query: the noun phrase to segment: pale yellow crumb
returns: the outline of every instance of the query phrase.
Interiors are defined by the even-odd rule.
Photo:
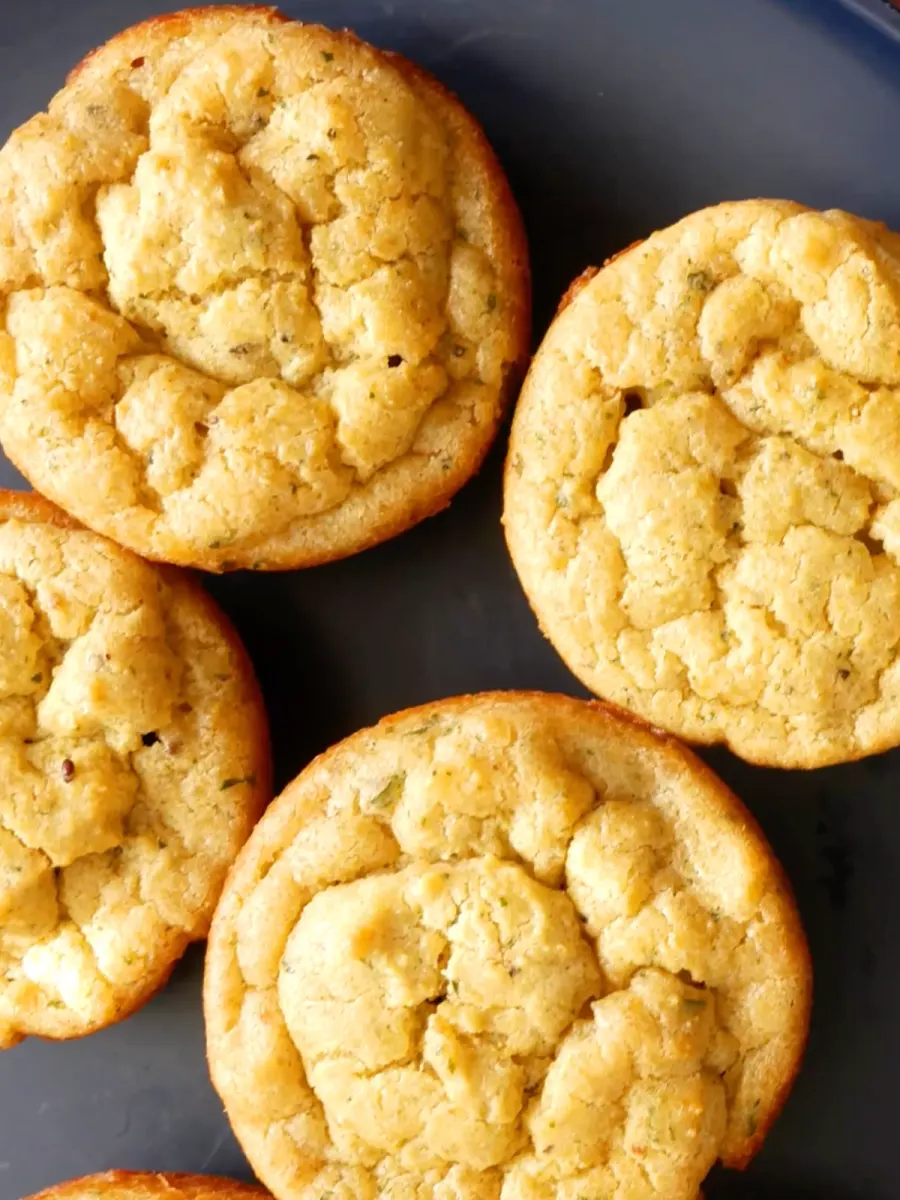
[[[896,234],[846,214],[814,212],[789,203],[756,201],[719,206],[697,213],[623,254],[570,294],[535,358],[514,418],[506,472],[504,523],[515,565],[542,627],[576,675],[593,691],[694,742],[723,742],[750,761],[786,767],[814,767],[875,753],[900,742],[900,259]]]
[[[61,1039],[94,1031],[132,1011],[159,988],[188,943],[204,935],[225,874],[263,804],[269,784],[265,717],[248,662],[225,620],[192,582],[142,561],[88,531],[80,531],[37,497],[0,492],[0,1049],[31,1033]]]
[[[236,863],[213,922],[207,959],[205,1003],[211,1075],[253,1169],[280,1200],[316,1200],[325,1195],[367,1200],[692,1200],[715,1159],[742,1166],[759,1147],[789,1088],[805,1042],[810,996],[809,960],[796,912],[772,854],[746,812],[717,779],[678,745],[608,709],[561,697],[508,693],[452,700],[399,715],[348,739],[315,761],[271,806]]]
[[[118,36],[82,64],[43,112],[16,131],[0,154],[0,437],[7,453],[38,489],[93,528],[148,557],[214,570],[300,566],[347,554],[396,533],[442,507],[478,466],[492,439],[515,371],[528,349],[528,268],[521,223],[500,168],[473,118],[428,75],[347,35],[284,20],[273,11],[225,7],[148,21]]]

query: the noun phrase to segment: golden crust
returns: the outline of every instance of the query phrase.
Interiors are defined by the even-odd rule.
[[[752,763],[805,769],[875,754],[900,742],[900,345],[900,261],[895,234],[843,213],[818,213],[787,202],[749,201],[705,210],[629,249],[574,283],[532,364],[514,418],[505,473],[504,526],[516,569],[542,628],[574,673],[592,690],[695,743],[723,743]]]
[[[65,1182],[51,1187],[23,1200],[264,1200],[269,1195],[260,1187],[220,1177],[181,1173],[150,1173],[114,1170]]]
[[[188,36],[195,21],[253,17],[257,22],[277,25],[291,20],[274,6],[266,5],[199,5],[152,16],[121,31],[99,47],[91,51],[71,69],[66,77],[66,84],[73,84],[88,70],[98,70],[102,75],[106,70],[101,58],[112,56],[116,62],[130,56],[139,56],[139,52],[146,46],[148,37],[152,39],[159,35],[166,39]]]
[[[609,705],[523,691],[460,697],[394,715],[323,753],[274,802],[232,868],[209,935],[204,998],[211,1075],[239,1139],[257,1174],[280,1200],[312,1200],[324,1187],[375,1200],[402,1184],[415,1196],[423,1183],[460,1200],[552,1200],[566,1194],[693,1199],[715,1158],[741,1168],[757,1150],[789,1091],[805,1047],[811,1000],[811,962],[788,884],[754,819],[719,779],[681,744]],[[588,1107],[576,1112],[566,1099],[578,1095]]]
[[[236,633],[220,610],[198,585],[173,569],[152,567],[80,526],[38,494],[2,492],[0,496],[0,774],[0,1048],[10,1047],[29,1034],[61,1039],[83,1036],[130,1015],[162,987],[188,943],[204,937],[227,870],[272,792],[266,716],[251,665]]]
[[[76,69],[47,111],[16,132],[0,156],[0,189],[8,203],[0,224],[0,286],[8,297],[6,335],[0,334],[0,434],[9,457],[40,489],[90,526],[150,558],[214,570],[292,568],[340,558],[392,536],[444,507],[484,458],[527,354],[530,298],[525,234],[510,189],[483,133],[455,97],[418,67],[342,33],[288,21],[273,10],[225,6],[156,17],[115,37]],[[87,462],[101,483],[84,486]]]
[[[567,308],[588,285],[599,272],[600,268],[594,267],[588,267],[578,276],[571,283],[561,299],[557,309],[557,316]]]

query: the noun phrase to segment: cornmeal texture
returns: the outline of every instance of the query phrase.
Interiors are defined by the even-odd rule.
[[[273,804],[237,862],[212,925],[204,991],[212,1077],[254,1170],[280,1200],[663,1200],[692,1200],[717,1157],[740,1166],[752,1156],[781,1105],[802,1053],[809,1010],[809,965],[803,935],[776,863],[748,815],[718,780],[682,748],[611,710],[560,697],[509,693],[461,699],[402,714],[345,741],[312,764]]]
[[[269,783],[265,718],[248,663],[232,631],[196,586],[72,525],[39,499],[0,493],[0,1049],[31,1033],[61,1039],[88,1033],[128,1014],[160,987],[189,942],[204,936],[227,869],[261,809]]]
[[[160,1174],[120,1171],[112,1171],[56,1185],[30,1198],[30,1200],[267,1200],[267,1193],[261,1188],[220,1177],[183,1174]]]
[[[516,413],[506,473],[505,526],[516,568],[544,630],[572,669],[592,690],[695,742],[724,742],[751,762],[809,768],[860,757],[900,743],[900,237],[842,212],[814,212],[789,203],[749,202],[709,208],[646,240],[574,287],[536,357]]]
[[[38,488],[88,525],[146,556],[214,570],[298,566],[347,554],[401,530],[443,506],[477,467],[496,430],[511,373],[528,350],[528,274],[522,225],[500,168],[473,118],[426,73],[343,34],[287,21],[272,10],[222,7],[157,18],[121,34],[84,62],[44,112],[16,131],[0,155],[0,437],[8,454]]]

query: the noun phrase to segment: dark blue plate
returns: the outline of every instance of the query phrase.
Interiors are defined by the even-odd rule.
[[[584,267],[706,203],[752,196],[788,197],[819,207],[840,206],[900,228],[900,15],[880,0],[513,0],[289,0],[281,6],[292,16],[344,26],[421,62],[454,89],[482,121],[509,170],[531,237],[536,292],[535,333],[540,336],[566,284]],[[521,687],[582,691],[540,637],[512,572],[499,530],[501,446],[448,512],[388,545],[333,566],[290,575],[215,579],[211,588],[238,623],[258,666],[273,718],[279,782],[284,782],[329,743],[393,710],[451,694],[488,688]],[[809,1057],[790,1102],[759,1157],[744,1176],[716,1172],[707,1197],[777,1200],[897,1200],[900,1056],[900,751],[857,765],[804,775],[752,769],[717,751],[708,757],[756,812],[794,882],[815,955],[817,995]],[[124,1024],[81,1042],[58,1045],[29,1042],[0,1057],[0,1200],[11,1200],[65,1178],[111,1167],[249,1174],[206,1077],[200,1005],[201,953],[192,952],[160,998]],[[171,0],[0,0],[0,134],[44,105],[82,54],[128,24],[178,5]],[[2,465],[0,484],[17,484],[15,472]]]

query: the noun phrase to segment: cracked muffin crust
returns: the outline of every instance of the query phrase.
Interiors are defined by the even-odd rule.
[[[30,1034],[59,1039],[85,1035],[129,1015],[161,987],[189,942],[204,937],[227,870],[270,794],[266,720],[253,672],[233,629],[199,587],[176,571],[155,567],[80,527],[37,495],[0,492],[0,1049]]]
[[[717,1158],[742,1167],[759,1147],[790,1087],[805,1044],[812,984],[806,943],[786,883],[761,833],[740,803],[690,751],[625,714],[599,704],[534,693],[497,693],[451,700],[401,713],[349,738],[315,760],[268,809],[230,874],[210,932],[204,993],[211,1076],[255,1172],[280,1200],[401,1200],[695,1200],[700,1183]]]
[[[749,761],[785,767],[815,767],[878,752],[900,742],[900,238],[883,228],[841,212],[815,212],[787,202],[752,201],[708,208],[649,238],[573,284],[534,361],[514,417],[505,478],[505,529],[513,561],[541,626],[574,673],[593,691],[696,743],[723,742]]]
[[[56,1185],[24,1200],[267,1200],[268,1194],[260,1187],[220,1177],[177,1173],[164,1174],[123,1171],[109,1171]]]
[[[400,532],[443,507],[477,468],[495,433],[510,386],[527,352],[529,301],[527,255],[521,221],[500,167],[479,127],[453,96],[417,67],[344,34],[289,21],[272,9],[223,6],[156,18],[127,30],[85,60],[44,112],[16,131],[0,154],[0,436],[7,454],[36,487],[87,525],[150,558],[215,570],[301,567],[352,553]]]

